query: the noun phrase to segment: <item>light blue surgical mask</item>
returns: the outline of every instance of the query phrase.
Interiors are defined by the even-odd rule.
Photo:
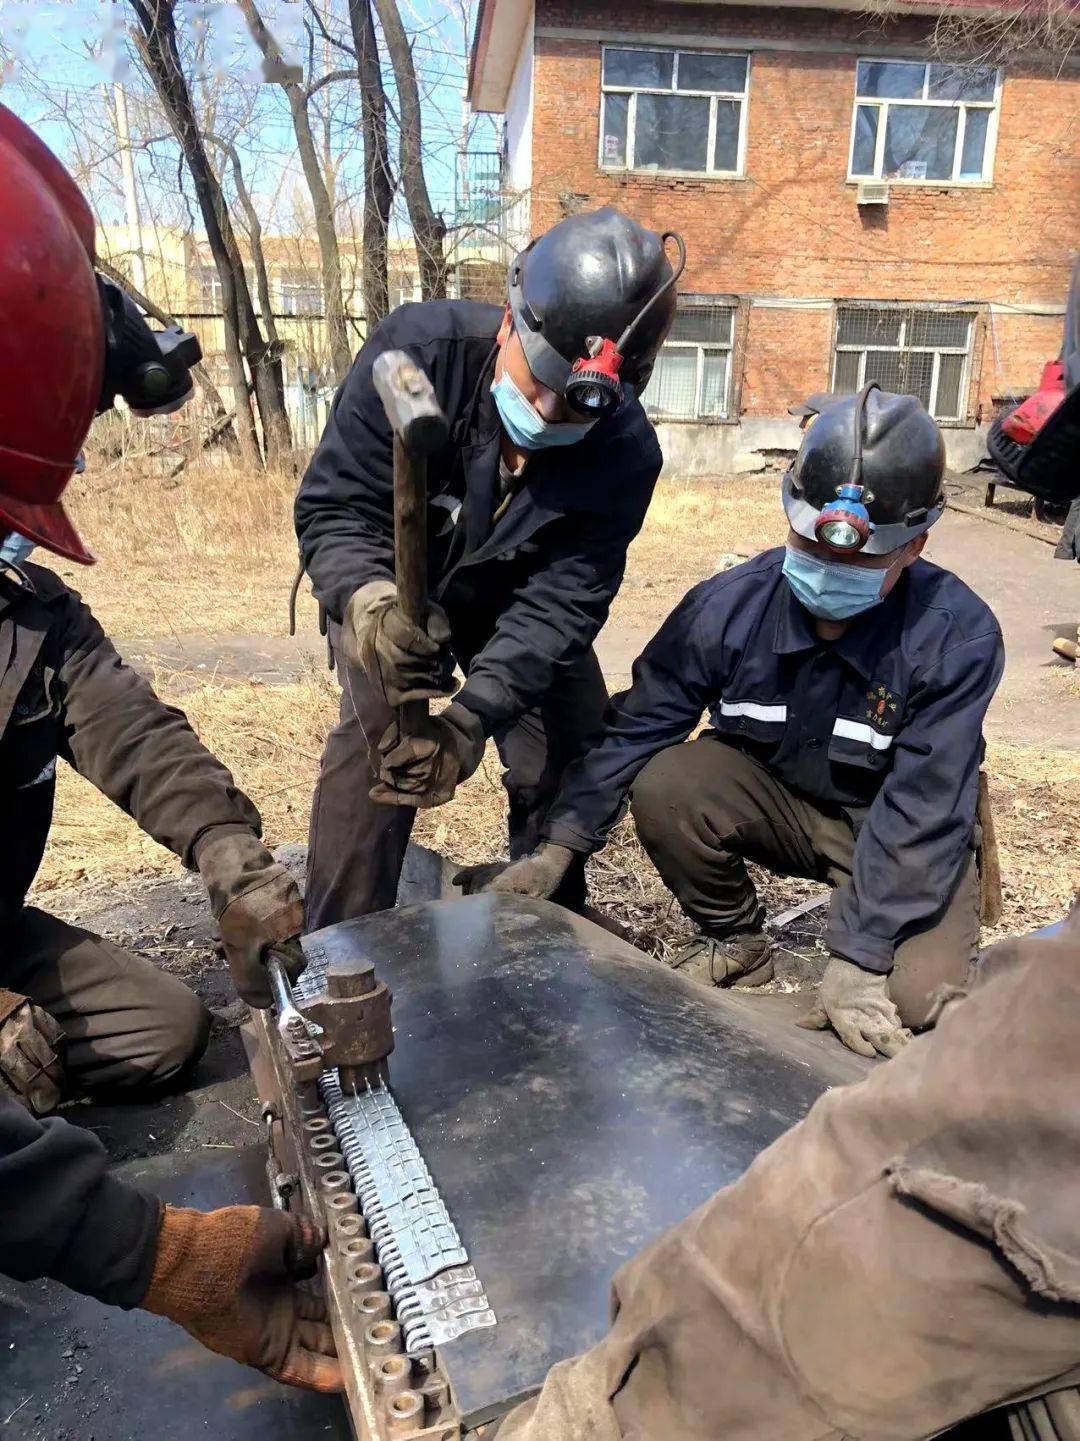
[[[6,534],[0,544],[0,564],[20,566],[35,549],[35,542],[13,531]]]
[[[596,422],[550,422],[538,413],[516,385],[506,370],[491,388],[504,430],[513,444],[521,449],[532,450],[573,445],[581,441]]]
[[[890,569],[867,568],[846,563],[824,560],[788,545],[782,571],[797,600],[815,617],[836,621],[845,620],[870,609],[882,600],[882,588]]]

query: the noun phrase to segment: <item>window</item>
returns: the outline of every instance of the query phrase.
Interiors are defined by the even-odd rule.
[[[885,306],[844,306],[838,313],[832,390],[852,393],[874,379],[884,390],[917,396],[937,420],[962,420],[966,409],[966,379],[974,316],[972,311]]]
[[[858,63],[849,177],[912,181],[972,182],[990,180],[998,98],[998,72],[992,68],[944,63],[861,59]]]
[[[602,108],[600,132],[600,163],[602,167],[646,171],[676,171],[720,175],[741,175],[743,164],[749,56],[697,51],[639,49],[604,47],[602,63]]]
[[[727,418],[730,401],[731,357],[736,306],[706,297],[680,297],[678,311],[670,333],[662,348],[642,397],[645,410],[653,419],[712,420]]]
[[[401,305],[420,298],[418,276],[412,273],[391,273],[389,280],[389,308],[392,310]]]
[[[198,275],[199,295],[199,306],[211,314],[221,314],[223,310],[223,292],[219,274],[214,264],[204,264],[199,267]]]
[[[282,315],[301,316],[321,315],[322,310],[322,289],[318,278],[312,276],[305,271],[282,271],[278,279],[281,311]]]

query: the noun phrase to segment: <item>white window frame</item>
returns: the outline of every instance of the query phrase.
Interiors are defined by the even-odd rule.
[[[993,184],[994,168],[1003,78],[1001,67],[995,68],[994,97],[986,102],[929,98],[929,72],[931,64],[942,64],[947,62],[900,56],[864,55],[857,58],[855,69],[855,91],[851,114],[847,182],[881,181],[890,185],[985,188]],[[882,175],[888,112],[890,106],[953,109],[958,111],[957,130],[951,179],[923,179],[912,177],[887,176]],[[921,97],[904,99],[859,95],[859,66],[864,63],[921,65],[924,71]],[[959,171],[962,158],[968,108],[989,111],[989,117],[983,159],[983,175],[978,178],[960,178]],[[853,164],[858,109],[876,105],[879,113],[872,175],[854,173]],[[963,62],[957,62],[957,68],[962,68]]]
[[[833,348],[832,389],[838,389],[837,364],[840,353],[859,353],[857,385],[860,390],[866,382],[867,353],[871,350],[878,352],[933,354],[929,412],[940,424],[962,424],[966,422],[975,326],[978,312],[960,307],[948,309],[947,313],[966,315],[968,322],[967,342],[964,347],[941,345],[910,345],[906,343],[908,321],[911,312],[934,313],[940,307],[898,304],[874,306],[853,301],[838,307],[835,334],[838,335],[841,311],[876,309],[889,313],[901,313],[900,341],[893,345],[874,343],[841,343],[835,338]],[[937,416],[937,405],[941,355],[959,355],[963,357],[958,394],[959,413],[955,416]]]
[[[745,158],[753,56],[750,52],[739,50],[719,50],[663,45],[640,45],[611,42],[601,45],[601,99],[598,141],[598,167],[603,170],[647,175],[675,175],[696,178],[742,179],[745,175]],[[715,145],[717,105],[710,102],[708,133],[706,147],[707,167],[702,170],[634,168],[634,140],[638,94],[649,94],[708,99],[712,102],[723,100],[741,100],[736,169],[730,170],[712,168]],[[604,78],[605,54],[609,50],[627,50],[650,53],[659,52],[673,54],[672,86],[667,88],[606,85]],[[677,90],[679,57],[681,52],[746,60],[746,78],[743,92]],[[623,164],[606,163],[603,154],[607,94],[625,95],[629,97],[626,133],[626,155]]]
[[[323,298],[321,286],[317,278],[313,279],[306,274],[302,280],[296,279],[284,272],[279,272],[277,278],[278,300],[281,315],[299,319],[308,318],[321,318],[323,310]],[[316,302],[313,309],[303,308],[299,309],[295,308],[295,301],[305,292],[315,292]],[[294,305],[290,309],[290,301]]]
[[[687,424],[721,423],[730,420],[732,403],[733,358],[736,346],[736,334],[739,309],[736,303],[723,300],[696,304],[680,297],[680,304],[687,313],[706,310],[724,310],[731,315],[730,341],[726,347],[719,342],[706,340],[665,339],[658,356],[658,361],[667,352],[678,350],[693,350],[698,353],[695,375],[694,410],[693,415],[682,415],[656,410],[647,397],[643,401],[647,414],[659,423]],[[722,410],[703,415],[701,410],[703,391],[706,352],[726,355]]]
[[[210,262],[199,262],[199,300],[200,306],[208,309],[211,314],[219,315],[223,313],[224,305],[223,290],[220,275],[212,259]]]

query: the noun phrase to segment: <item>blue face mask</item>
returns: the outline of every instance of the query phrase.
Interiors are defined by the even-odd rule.
[[[14,531],[4,536],[3,540],[0,544],[0,564],[21,565],[35,549],[35,542]]]
[[[572,445],[581,441],[596,422],[550,422],[540,415],[521,392],[506,371],[491,388],[504,430],[513,444],[521,449],[532,450]]]
[[[815,617],[837,621],[846,620],[873,607],[882,600],[882,589],[890,568],[885,570],[862,567],[847,563],[822,560],[806,552],[787,546],[782,572],[797,600]]]

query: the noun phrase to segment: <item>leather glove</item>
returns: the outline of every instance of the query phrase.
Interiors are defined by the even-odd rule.
[[[44,1116],[56,1109],[62,1094],[64,1073],[56,1051],[64,1034],[56,1021],[45,1011],[31,1002],[26,996],[0,988],[0,1090],[7,1090],[36,1116]]]
[[[306,966],[297,938],[304,927],[301,895],[288,870],[280,866],[252,832],[233,832],[217,835],[210,829],[196,847],[195,860],[208,891],[212,912],[218,924],[222,947],[239,996],[252,1007],[267,1008],[273,999],[265,966],[267,950],[272,946],[294,980]]]
[[[398,721],[392,721],[379,743],[379,780],[370,792],[371,798],[378,803],[431,809],[450,800],[458,784],[474,773],[483,757],[486,739],[479,718],[464,706],[452,703],[437,715],[424,718],[419,734],[402,737]]]
[[[826,1030],[830,1025],[845,1045],[861,1055],[872,1057],[877,1053],[887,1057],[895,1056],[912,1038],[912,1031],[902,1026],[897,1008],[889,996],[887,975],[868,971],[841,957],[831,956],[826,967],[814,1006],[807,1016],[796,1022],[801,1028]]]
[[[356,590],[346,606],[341,629],[342,651],[347,664],[362,670],[375,690],[389,707],[396,708],[407,702],[451,695],[458,686],[453,674],[454,662],[449,646],[450,626],[444,611],[437,604],[429,604],[425,628],[421,629],[406,617],[398,603],[396,585],[391,581],[377,579]]]
[[[252,1367],[283,1383],[334,1394],[345,1389],[323,1298],[295,1284],[316,1274],[318,1258],[326,1243],[326,1233],[306,1216],[253,1206],[234,1206],[210,1212],[164,1206],[151,1282],[139,1308],[172,1319],[209,1350]]]
[[[517,894],[538,899],[548,899],[555,892],[565,876],[574,858],[574,852],[565,847],[545,841],[531,854],[505,865],[466,868],[454,877],[454,884],[460,884],[466,894],[493,892]]]

